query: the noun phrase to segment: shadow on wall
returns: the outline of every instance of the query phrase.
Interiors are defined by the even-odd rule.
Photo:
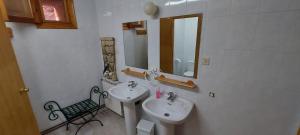
[[[200,133],[199,124],[200,126],[199,120],[200,122],[200,116],[198,115],[199,113],[195,107],[194,106],[193,110],[184,124],[183,124],[176,126],[175,130],[175,134],[178,135],[184,135],[182,134],[191,135],[197,135],[195,134]],[[195,130],[188,130],[191,129],[196,129],[199,131],[195,132]]]

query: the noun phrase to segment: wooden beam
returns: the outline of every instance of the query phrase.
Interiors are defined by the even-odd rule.
[[[140,30],[136,30],[136,34],[139,35],[147,35],[147,30],[146,29],[142,29]]]
[[[298,134],[296,135],[300,135],[300,128],[298,128]]]

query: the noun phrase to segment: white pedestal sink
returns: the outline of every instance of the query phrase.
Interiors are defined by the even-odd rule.
[[[159,120],[160,122],[157,126],[157,130],[159,135],[174,135],[174,128],[176,124],[182,124],[186,119],[191,112],[193,108],[194,104],[191,102],[185,99],[178,97],[172,102],[172,101],[167,100],[167,96],[164,96],[159,99],[154,98],[156,97],[151,97],[147,99],[143,102],[142,106],[145,112]]]
[[[137,87],[132,88],[128,86],[128,83],[123,83],[121,84],[111,88],[109,91],[109,94],[114,98],[115,98],[120,101],[123,102],[124,106],[124,112],[125,122],[127,133],[127,135],[136,135],[137,116],[136,115],[135,102],[136,102],[147,97],[149,95],[149,91],[146,87],[139,85],[135,86]]]

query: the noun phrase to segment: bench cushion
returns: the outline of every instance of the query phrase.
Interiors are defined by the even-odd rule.
[[[82,114],[93,112],[101,108],[100,107],[97,103],[96,103],[90,99],[88,99],[83,101],[82,101],[72,105],[68,106],[64,108],[62,108],[62,112],[66,117],[66,119],[70,120],[77,117],[84,115]]]

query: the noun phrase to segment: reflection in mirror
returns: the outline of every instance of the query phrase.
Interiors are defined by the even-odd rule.
[[[147,25],[146,21],[135,21],[137,22],[133,22],[123,23],[123,32],[125,60],[125,64],[128,66],[144,69],[148,69],[148,42],[147,29]]]
[[[41,6],[41,7],[43,10],[43,16],[45,21],[50,21],[63,22],[67,22],[68,20],[66,9],[66,0],[40,0]]]
[[[202,17],[201,13],[196,15],[190,15],[162,18],[160,20],[160,67],[163,72],[181,76],[193,78],[197,78],[198,69],[199,49],[200,45],[201,29]]]

